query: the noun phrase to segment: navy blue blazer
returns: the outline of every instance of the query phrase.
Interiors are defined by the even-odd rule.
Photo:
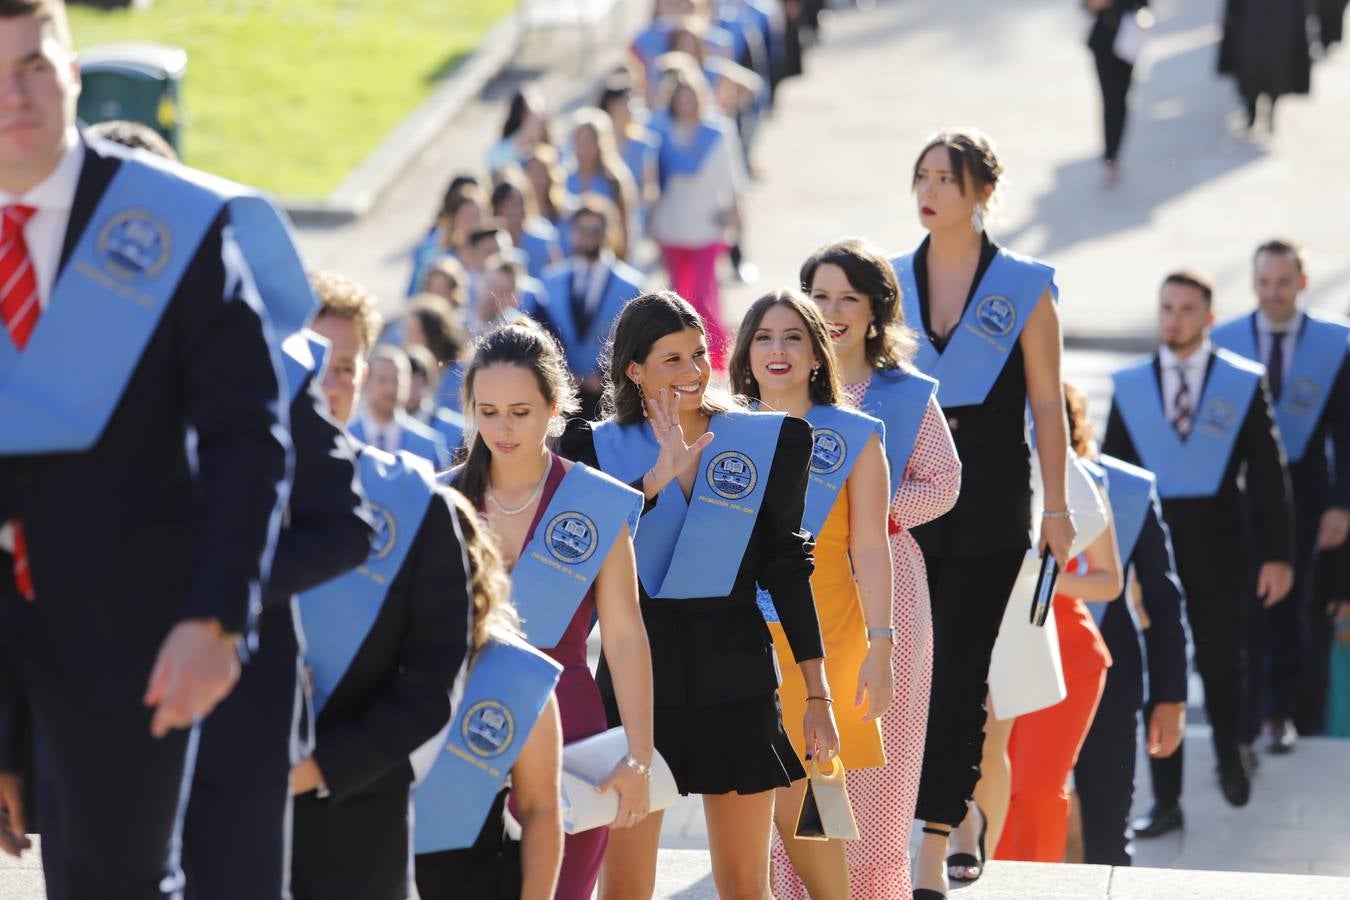
[[[374,529],[364,507],[353,447],[341,428],[326,414],[327,404],[311,374],[291,405],[290,428],[295,447],[294,479],[287,510],[287,522],[280,535],[266,594],[257,649],[235,688],[204,723],[195,776],[219,784],[241,784],[278,779],[312,750],[312,719],[300,678],[298,624],[291,598],[364,562]]]
[[[325,802],[335,804],[365,791],[406,790],[414,777],[408,755],[437,733],[451,715],[451,691],[461,678],[471,640],[473,615],[459,526],[448,499],[439,495],[432,500],[412,544],[362,645],[318,716],[315,757],[331,795]]]
[[[1244,511],[1244,492],[1256,506],[1261,524],[1255,549],[1260,562],[1277,561],[1290,562],[1294,560],[1291,492],[1285,458],[1274,420],[1265,376],[1244,413],[1236,442],[1218,491],[1211,497],[1164,500],[1163,505],[1171,530],[1204,541],[1222,555],[1248,540]],[[1125,422],[1113,401],[1101,447],[1102,452],[1144,467]],[[1154,376],[1161,384],[1156,354],[1153,360]],[[1158,418],[1156,427],[1173,428],[1164,418]],[[1214,360],[1211,355],[1206,372],[1206,381]]]
[[[227,283],[221,236],[230,214],[224,210],[208,232],[145,349],[103,433],[87,452],[0,457],[0,518],[23,517],[38,604],[34,611],[44,629],[61,635],[52,652],[73,674],[106,655],[97,646],[121,640],[128,666],[146,667],[170,626],[183,619],[216,618],[229,632],[250,632],[261,609],[262,588],[281,519],[291,454],[276,351],[269,339],[266,315]],[[60,259],[63,268],[126,151],[103,142],[88,143]],[[186,438],[190,429],[197,433],[196,472],[190,462]],[[71,617],[82,617],[82,627],[67,627]]]

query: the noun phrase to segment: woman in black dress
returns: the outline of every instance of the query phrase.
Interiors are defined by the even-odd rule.
[[[756,604],[756,582],[771,593],[810,695],[804,722],[805,744],[824,760],[837,753],[838,739],[824,673],[822,642],[809,580],[813,568],[808,538],[800,530],[812,445],[811,428],[805,421],[772,413],[749,412],[706,392],[711,370],[704,324],[690,304],[670,291],[636,297],[622,310],[616,325],[606,388],[609,419],[596,423],[574,421],[562,440],[562,455],[603,470],[642,490],[649,502],[636,536],[642,610],[649,637],[653,665],[655,745],[672,770],[681,793],[703,794],[715,883],[720,896],[769,900],[768,861],[774,790],[804,776],[780,719],[772,638]],[[611,833],[600,883],[601,897],[631,900],[653,895],[662,814],[653,813],[634,827]],[[672,577],[700,580],[720,565],[731,588],[707,597],[670,588]],[[651,549],[664,538],[658,523],[673,513],[680,535],[662,575],[653,575]],[[683,523],[705,519],[714,545],[704,554],[687,553]],[[746,476],[744,496],[716,478],[721,460],[738,459],[733,475]],[[610,672],[603,658],[597,678],[613,724],[618,718]],[[730,537],[739,521],[745,537]],[[736,518],[753,511],[752,523]]]
[[[925,752],[915,817],[927,823],[915,867],[916,900],[938,900],[947,894],[945,860],[949,830],[962,822],[979,773],[985,715],[986,681],[994,643],[1008,598],[1029,544],[1031,486],[1026,414],[1030,409],[1046,488],[1041,541],[1063,566],[1074,534],[1067,505],[1068,443],[1060,369],[1062,346],[1052,268],[997,247],[984,232],[984,216],[1003,170],[987,138],[977,133],[951,132],[933,137],[915,164],[913,188],[920,217],[929,234],[916,251],[893,260],[908,321],[923,324],[914,365],[940,382],[938,395],[963,465],[961,494],[951,512],[912,531],[924,554],[933,609],[934,667]],[[966,861],[972,869],[983,861],[975,856]],[[975,875],[963,865],[957,877]]]

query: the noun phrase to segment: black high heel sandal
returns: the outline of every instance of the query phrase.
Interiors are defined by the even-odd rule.
[[[928,888],[918,888],[913,890],[912,895],[913,900],[947,900],[947,895],[940,891]],[[949,838],[951,833],[950,829],[946,830],[925,825],[921,830],[924,834],[930,834]]]
[[[955,853],[948,856],[946,861],[949,880],[965,884],[969,884],[979,880],[983,873],[986,857],[986,850],[985,846],[988,821],[987,817],[977,803],[973,803],[972,807],[981,816],[981,824],[977,846],[978,856],[967,853]],[[981,873],[973,878],[959,877],[952,875],[950,870],[954,867],[971,868],[978,868]]]

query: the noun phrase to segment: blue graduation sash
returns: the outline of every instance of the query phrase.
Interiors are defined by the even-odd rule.
[[[1103,455],[1097,460],[1080,460],[1085,469],[1105,492],[1110,508],[1122,569],[1128,571],[1129,563],[1147,517],[1154,496],[1156,479],[1151,472],[1112,457]],[[1118,597],[1115,601],[1095,601],[1085,603],[1100,627],[1110,602],[1122,602]]]
[[[885,424],[871,416],[843,407],[819,404],[812,407],[804,417],[813,426],[813,449],[808,479],[802,528],[813,536],[818,536],[846,483],[858,456],[872,434],[877,434],[884,446],[886,438]],[[757,585],[757,603],[766,621],[777,622],[779,618],[768,591]]]
[[[668,117],[654,117],[652,125],[661,134],[661,142],[658,151],[658,172],[660,186],[664,189],[672,175],[694,175],[699,171],[708,155],[723,136],[721,129],[707,121],[701,122],[691,141],[686,144],[678,142],[673,134],[674,124]]]
[[[403,451],[395,456],[368,446],[359,453],[359,475],[376,528],[370,555],[363,565],[298,596],[306,648],[305,659],[310,668],[316,714],[320,712],[352,662],[379,613],[387,593],[402,566],[434,496],[434,476],[427,462]]]
[[[1189,438],[1183,441],[1166,417],[1152,358],[1116,373],[1113,377],[1115,390],[1114,400],[1145,468],[1156,474],[1159,494],[1164,499],[1209,497],[1218,491],[1247,409],[1265,370],[1259,365],[1217,347]]]
[[[291,403],[295,402],[306,379],[312,375],[320,377],[327,360],[330,344],[327,339],[308,329],[302,329],[287,337],[282,343],[282,361]]]
[[[544,650],[556,646],[602,566],[609,551],[625,523],[635,536],[643,505],[643,495],[610,476],[575,462],[562,480],[546,508],[533,535],[511,573],[512,600],[523,622],[522,629],[529,643]]]
[[[862,411],[885,422],[886,434],[885,448],[889,472],[889,496],[893,497],[902,479],[914,446],[928,402],[938,390],[937,381],[919,372],[905,369],[878,370],[871,378],[861,404]]]
[[[1001,372],[1027,321],[1047,287],[1058,300],[1053,268],[1037,260],[1000,248],[987,270],[943,352],[939,353],[920,324],[923,320],[915,274],[913,252],[891,260],[900,283],[904,315],[919,333],[915,367],[939,381],[938,400],[945,409],[981,404]]]
[[[252,281],[241,290],[264,303],[275,335],[286,336],[302,328],[316,304],[283,215],[264,198],[242,187],[137,151],[123,159],[53,287],[50,300],[22,354],[4,329],[0,332],[0,455],[84,451],[97,442],[205,236],[223,209],[228,208],[232,235],[247,264],[245,273]]]
[[[557,229],[546,220],[537,218],[528,221],[523,225],[522,249],[526,255],[528,274],[534,278],[539,278],[545,269],[554,262],[553,249],[560,247]]]
[[[663,489],[655,506],[643,516],[642,527],[635,540],[638,574],[650,597],[665,599],[680,599],[728,596],[733,586],[758,514],[784,417],[781,413],[735,411],[714,415],[708,429],[715,434],[712,443],[703,451],[700,471],[687,504],[677,478]],[[627,484],[637,479],[655,463],[660,449],[647,422],[621,426],[610,419],[593,427],[594,444],[601,469]]]
[[[562,669],[556,662],[531,647],[514,641],[492,639],[475,655],[460,704],[446,730],[435,741],[441,749],[426,777],[414,791],[414,853],[419,854],[472,847],[494,802],[559,679]]]
[[[618,204],[619,199],[609,182],[604,177],[597,175],[584,182],[579,171],[572,170],[568,173],[565,186],[568,193],[575,197],[580,197],[584,194],[593,193],[604,197]]]
[[[625,136],[620,153],[640,192],[649,166],[657,157],[659,150],[659,139],[654,132],[648,130],[642,137]],[[639,196],[640,203],[645,204],[645,199]]]
[[[1305,312],[1305,319],[1295,347],[1281,396],[1276,404],[1274,414],[1290,462],[1301,461],[1323,412],[1333,384],[1350,348],[1350,325]],[[1255,362],[1262,363],[1256,338],[1255,314],[1223,323],[1212,330],[1211,339],[1214,344]]]
[[[813,427],[813,448],[802,528],[814,536],[819,535],[863,448],[872,434],[876,434],[885,445],[886,425],[872,416],[843,407],[817,404],[804,416]]]
[[[599,372],[605,342],[619,313],[627,302],[642,292],[643,275],[617,259],[613,260],[599,304],[590,318],[589,325],[584,333],[580,332],[571,311],[571,296],[574,267],[571,263],[560,265],[546,274],[544,281],[548,297],[548,317],[558,331],[571,371],[579,378]]]

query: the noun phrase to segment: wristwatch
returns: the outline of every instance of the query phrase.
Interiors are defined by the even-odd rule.
[[[867,630],[867,637],[869,642],[875,639],[882,638],[889,640],[893,643],[895,642],[895,631],[893,627],[887,627],[883,628],[872,628]]]

